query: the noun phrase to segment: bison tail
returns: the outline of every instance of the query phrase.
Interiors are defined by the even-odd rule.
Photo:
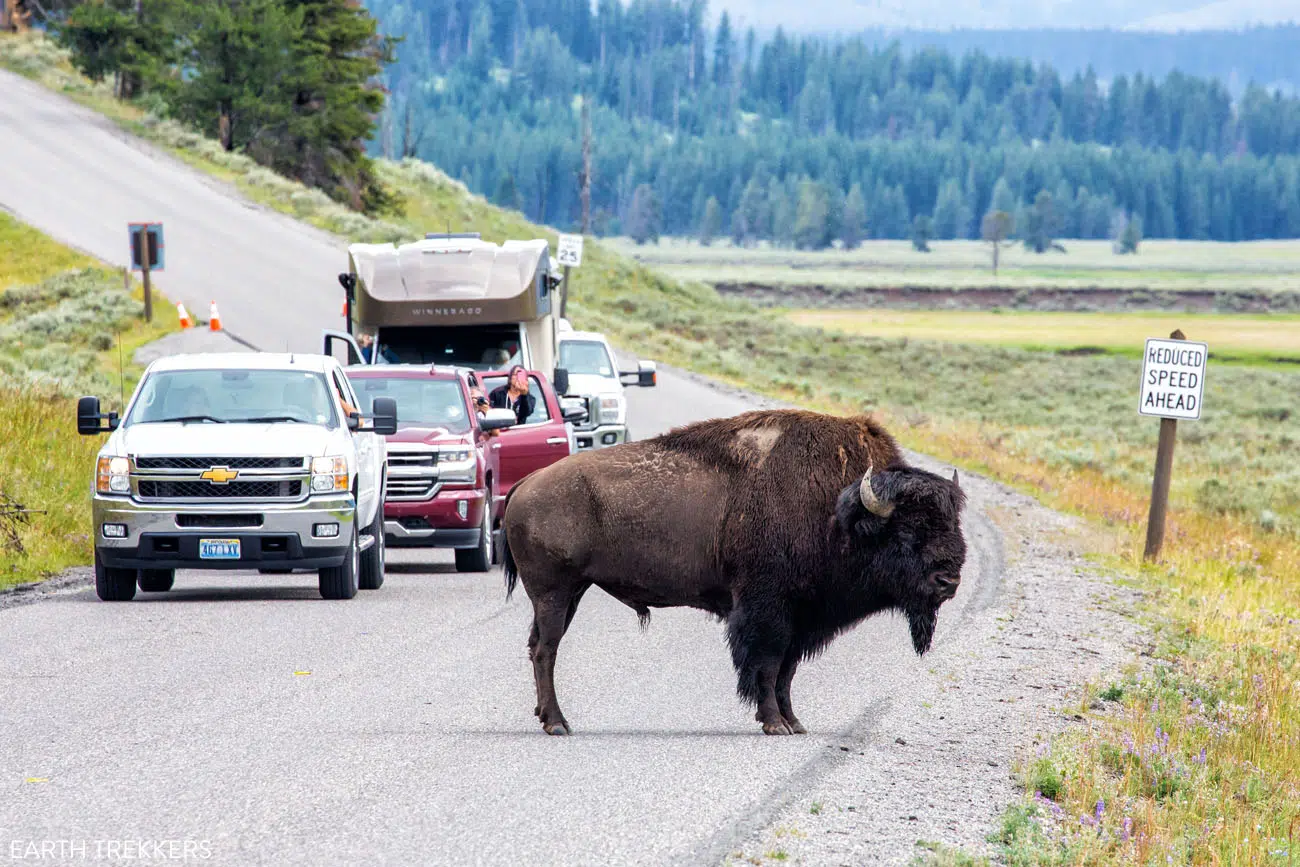
[[[511,496],[517,491],[519,486],[517,482],[507,494],[502,507],[502,532],[501,537],[503,568],[506,584],[507,601],[509,601],[517,585],[519,574],[517,565],[510,547],[505,525],[505,519]]]

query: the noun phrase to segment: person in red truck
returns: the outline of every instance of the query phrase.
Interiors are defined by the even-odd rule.
[[[515,412],[518,424],[524,425],[535,410],[535,400],[529,392],[529,378],[523,365],[514,365],[509,371],[507,383],[494,389],[489,396],[490,406],[494,408],[507,408]]]

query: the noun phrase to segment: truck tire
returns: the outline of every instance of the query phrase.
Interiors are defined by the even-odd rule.
[[[129,601],[134,598],[137,587],[137,570],[107,567],[101,561],[98,551],[96,550],[94,564],[96,590],[98,597],[104,601]]]
[[[175,571],[170,569],[146,569],[141,571],[137,582],[140,590],[146,592],[167,592],[173,588],[175,575]]]
[[[375,541],[371,547],[360,555],[359,588],[366,590],[376,590],[383,586],[385,575],[385,541],[382,499],[374,520],[364,533],[373,537]]]
[[[480,529],[480,540],[477,547],[469,549],[455,549],[455,564],[458,572],[489,572],[493,562],[493,544],[490,512],[490,508],[485,505],[483,518]]]
[[[354,521],[348,552],[341,566],[323,568],[318,571],[319,591],[321,596],[326,599],[352,599],[358,591],[359,556],[358,545],[358,534]]]

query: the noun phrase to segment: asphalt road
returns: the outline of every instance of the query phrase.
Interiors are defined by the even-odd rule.
[[[532,714],[534,694],[525,644],[531,612],[523,592],[507,604],[501,575],[456,575],[446,554],[393,551],[386,586],[343,603],[320,600],[313,575],[182,573],[172,593],[111,605],[76,587],[0,611],[0,864],[40,851],[42,863],[113,863],[159,862],[187,852],[207,864],[280,864],[714,864],[832,766],[844,739],[859,738],[927,663],[913,655],[902,618],[873,620],[837,640],[823,657],[800,668],[793,699],[810,736],[767,738],[738,700],[721,626],[700,612],[659,610],[645,633],[630,610],[597,592],[588,595],[560,649],[556,685],[574,736],[545,737]],[[65,101],[0,72],[0,204],[49,233],[112,261],[125,261],[127,220],[166,221],[166,292],[195,306],[215,297],[231,330],[265,348],[315,349],[320,328],[339,324],[335,275],[344,263],[342,244],[262,210],[250,209],[172,160],[158,157]],[[645,436],[700,417],[730,415],[754,405],[750,399],[665,372],[657,388],[629,390],[636,435]],[[971,550],[961,592],[941,613],[936,646],[961,643],[965,618],[990,600],[1000,573],[999,539],[975,503],[967,524]]]

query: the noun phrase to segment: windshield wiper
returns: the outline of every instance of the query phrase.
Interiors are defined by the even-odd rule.
[[[153,420],[152,423],[179,423],[198,422],[203,421],[217,423],[226,423],[226,420],[207,415],[191,415],[189,416],[184,416]]]
[[[289,422],[311,424],[309,420],[297,416],[282,415],[278,416],[268,416],[248,418],[235,420],[238,423],[266,423]]]

